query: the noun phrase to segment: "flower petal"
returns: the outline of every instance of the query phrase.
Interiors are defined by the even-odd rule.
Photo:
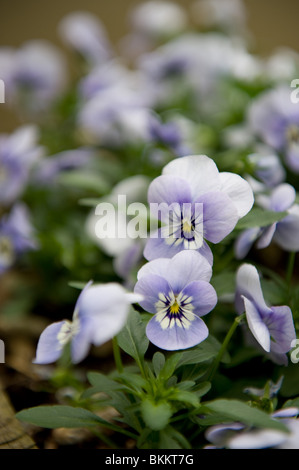
[[[288,210],[292,206],[295,201],[296,196],[296,192],[294,188],[289,184],[285,183],[280,185],[274,189],[271,195],[270,202],[270,209],[274,211],[281,212]]]
[[[177,254],[170,260],[165,278],[166,278],[175,293],[179,293],[183,289],[190,283],[197,280],[210,281],[212,274],[212,269],[209,263],[201,254],[194,250],[184,250]]]
[[[166,243],[169,242],[169,238],[164,238],[162,229],[158,229],[155,233],[152,233],[150,237],[147,239],[143,254],[146,259],[150,261],[158,258],[170,258],[181,251],[183,248],[183,242],[178,243],[176,239],[173,239],[173,243]]]
[[[58,337],[59,333],[64,325],[66,325],[66,321],[62,321],[51,324],[47,327],[42,333],[39,339],[37,347],[36,356],[33,362],[36,364],[46,364],[55,362],[61,355],[64,345],[59,341]]]
[[[205,340],[209,334],[208,329],[204,322],[199,318],[195,314],[189,328],[184,328],[176,324],[171,328],[163,329],[156,315],[147,323],[146,332],[148,338],[153,344],[162,349],[171,351],[174,350],[186,349],[194,346]]]
[[[177,176],[184,179],[189,183],[193,199],[196,199],[198,196],[207,192],[220,190],[221,185],[218,168],[212,159],[204,155],[195,155],[191,156],[186,156],[173,160],[164,167],[162,174],[165,175]]]
[[[229,440],[228,447],[230,449],[260,449],[271,448],[283,443],[287,440],[288,434],[280,431],[267,429],[259,429],[257,430],[252,430],[248,432],[241,433],[233,437]]]
[[[200,196],[196,202],[203,203],[203,222],[204,238],[213,243],[218,243],[224,239],[234,228],[239,219],[237,211],[232,201],[226,194],[219,192],[211,192]]]
[[[234,204],[237,210],[239,218],[243,217],[250,211],[252,207],[254,202],[254,198],[252,189],[248,182],[240,176],[236,174],[227,172],[220,172],[221,187],[221,191],[227,194]]]
[[[244,312],[244,305],[242,301],[240,301],[240,296],[244,296],[248,299],[255,303],[260,311],[270,312],[271,310],[266,304],[263,295],[260,282],[259,275],[257,269],[253,265],[249,264],[244,264],[237,270],[237,275],[236,304],[237,310],[240,314]]]
[[[296,339],[296,335],[292,313],[291,309],[287,306],[271,307],[272,314],[262,315],[263,320],[269,330],[271,337],[271,352],[282,354],[290,351],[292,341]]]
[[[179,204],[191,202],[191,193],[190,188],[188,182],[184,178],[176,176],[168,175],[163,175],[154,179],[150,185],[148,191],[148,201],[150,205],[155,204],[165,203],[169,205],[173,203],[179,203]]]
[[[260,249],[261,249],[265,248],[269,246],[272,240],[276,230],[277,224],[275,223],[262,230],[262,234],[259,239],[257,244],[257,248]]]
[[[194,281],[190,283],[182,290],[181,295],[182,297],[186,296],[190,299],[193,309],[193,313],[199,316],[203,316],[213,310],[217,303],[217,295],[215,290],[212,285],[208,282],[202,281]]]
[[[256,239],[257,239],[260,232],[260,228],[258,227],[254,227],[256,228],[251,228],[243,231],[239,237],[237,239],[235,245],[235,250],[236,258],[238,259],[242,259],[246,257]]]
[[[166,297],[172,290],[169,284],[165,279],[160,276],[153,274],[149,274],[141,277],[138,281],[135,286],[134,292],[143,296],[143,300],[140,301],[140,305],[149,313],[157,313],[156,303],[159,302],[161,294]]]
[[[299,205],[295,204],[289,211],[289,215],[279,222],[278,221],[276,231],[274,237],[274,241],[282,248],[287,251],[299,251]]]
[[[262,347],[266,352],[270,352],[270,334],[268,329],[255,306],[254,303],[245,297],[243,297],[244,301],[246,316],[249,327],[253,335],[257,341]]]

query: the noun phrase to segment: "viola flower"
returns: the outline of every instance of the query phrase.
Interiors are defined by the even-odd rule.
[[[212,265],[213,259],[212,253],[205,239],[213,243],[218,243],[226,237],[234,228],[239,219],[247,214],[253,205],[253,192],[248,182],[238,175],[225,172],[219,173],[216,165],[213,160],[204,155],[197,155],[183,157],[172,161],[164,167],[162,174],[151,183],[148,193],[148,200],[152,214],[155,211],[154,216],[159,218],[166,226],[160,228],[148,238],[144,252],[145,259],[150,260],[161,257],[168,258],[185,249],[197,250],[207,258]],[[168,210],[156,210],[163,203],[167,206]],[[169,230],[171,223],[173,231]]]
[[[11,50],[11,62],[6,64],[10,70],[6,71],[8,83],[8,103],[13,105],[20,111],[25,112],[31,115],[41,114],[41,112],[48,108],[64,89],[67,77],[65,60],[58,49],[49,42],[44,40],[32,40],[25,43],[17,50]]]
[[[299,251],[299,239],[298,235],[299,229],[299,205],[295,204],[296,192],[294,188],[288,184],[281,184],[271,192],[270,196],[260,195],[256,197],[257,203],[265,209],[277,212],[282,212],[286,211],[289,214],[281,220],[269,226],[263,227],[255,227],[245,230],[237,239],[235,247],[236,257],[240,259],[244,258],[247,254],[256,240],[258,240],[256,247],[259,249],[266,248],[273,241],[284,250],[292,252]]]
[[[299,173],[299,108],[297,104],[292,102],[291,97],[290,86],[281,85],[274,89],[265,92],[253,102],[248,112],[248,119],[249,125],[254,134],[273,149],[284,154],[287,164],[295,173]]]
[[[276,362],[283,363],[287,362],[286,354],[291,348],[291,343],[296,337],[293,319],[291,309],[287,306],[275,306],[269,307],[265,302],[262,291],[258,271],[254,266],[249,264],[243,264],[239,269],[237,273],[236,302],[236,308],[239,314],[246,313],[248,326],[256,341],[266,353],[270,353],[270,357]]]
[[[109,59],[111,55],[111,46],[109,43],[105,29],[99,18],[89,12],[81,11],[76,11],[65,16],[58,25],[58,31],[63,41],[83,57],[86,61],[88,63],[93,66],[103,63]]]
[[[209,333],[206,325],[200,317],[210,312],[215,306],[217,302],[217,296],[215,290],[209,282],[212,274],[212,268],[205,258],[195,251],[183,251],[170,259],[162,258],[154,260],[144,265],[138,273],[138,281],[135,287],[134,292],[143,296],[143,300],[139,304],[148,312],[155,315],[149,322],[146,329],[146,333],[150,341],[161,349],[170,350],[176,350],[190,348],[206,339]]]
[[[21,194],[25,187],[29,178],[30,171],[32,167],[42,154],[42,148],[37,145],[38,133],[36,127],[32,125],[27,125],[20,128],[10,135],[0,135],[0,204],[5,206],[10,204],[16,200]]]
[[[143,257],[144,242],[147,235],[146,228],[145,229],[144,237],[133,238],[129,236],[127,228],[130,218],[126,212],[128,205],[137,201],[141,203],[146,202],[146,195],[149,184],[149,179],[143,175],[135,175],[135,176],[124,179],[114,187],[109,196],[105,198],[105,203],[112,203],[116,210],[112,214],[113,220],[111,232],[107,229],[106,236],[99,236],[96,229],[97,224],[103,215],[97,215],[94,209],[89,215],[86,222],[86,232],[90,239],[94,242],[106,253],[113,258],[113,266],[117,275],[124,280],[126,288],[130,288],[136,284],[136,273],[142,261]],[[118,196],[126,197],[126,205],[119,207]],[[126,236],[118,236],[119,232]],[[119,213],[123,215],[119,217]]]
[[[91,345],[99,346],[111,339],[124,327],[129,311],[130,304],[141,301],[141,296],[129,293],[120,285],[115,283],[111,283],[100,285],[93,285],[91,280],[81,292],[76,303],[73,316],[72,321],[66,320],[54,323],[46,328],[42,333],[37,346],[36,357],[33,363],[40,364],[46,364],[54,362],[60,357],[65,346],[71,342],[71,357],[73,363],[78,363],[84,359],[87,355]]]
[[[214,446],[213,448],[244,449],[265,449],[269,448],[282,449],[298,449],[299,435],[299,419],[296,419],[299,409],[295,407],[289,407],[272,413],[273,418],[281,420],[286,426],[289,432],[284,432],[271,429],[259,429],[250,427],[238,422],[216,425],[211,427],[206,430],[205,435],[206,439],[211,442]]]
[[[30,221],[29,213],[25,205],[19,203],[14,206],[9,214],[2,217],[0,221],[0,274],[1,274],[11,267],[20,256],[27,251],[37,248],[37,243],[34,237],[34,231]]]

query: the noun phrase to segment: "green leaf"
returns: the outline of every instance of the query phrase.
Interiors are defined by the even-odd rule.
[[[199,398],[203,396],[209,392],[211,388],[211,383],[207,381],[206,381],[196,385],[196,386],[193,390]]]
[[[83,398],[87,398],[95,394],[102,393],[109,395],[114,391],[128,390],[128,388],[108,377],[103,374],[96,372],[89,372],[87,375],[88,379],[92,386],[92,387],[86,390],[82,395]]]
[[[190,405],[196,408],[199,407],[199,403],[200,404],[198,396],[196,394],[189,391],[183,390],[179,390],[177,389],[175,394],[174,397],[175,400],[178,401],[185,403],[186,405]]]
[[[213,359],[215,357],[216,357],[220,348],[220,344],[215,338],[210,335],[207,339],[198,345],[191,349],[180,353],[181,357],[179,361],[179,366],[192,364],[196,364]]]
[[[37,426],[54,429],[60,427],[74,428],[77,427],[88,427],[102,424],[111,428],[112,425],[86,409],[60,405],[47,405],[26,409],[16,414],[16,417],[22,421],[28,422]]]
[[[159,374],[159,378],[163,379],[161,380],[166,380],[170,378],[173,374],[181,358],[182,354],[179,352],[180,353],[175,353],[167,357],[164,365]]]
[[[146,336],[145,331],[146,326],[144,322],[143,322],[139,313],[132,309],[129,316],[126,324],[122,331],[118,334],[117,338],[119,346],[123,350],[137,361],[143,360],[144,355],[149,345],[149,341]]]
[[[105,179],[101,177],[98,173],[90,173],[79,171],[72,171],[70,172],[65,172],[60,174],[59,179],[60,184],[72,187],[83,190],[91,191],[101,195],[105,194],[109,192],[110,188]]]
[[[226,271],[221,272],[221,273],[214,276],[213,277],[211,281],[212,286],[214,287],[217,293],[217,296],[220,297],[226,294],[233,294],[235,293],[236,281],[236,274],[235,272],[224,270]]]
[[[297,397],[297,398],[289,400],[283,405],[283,408],[296,407],[299,409],[299,397]]]
[[[154,370],[156,377],[158,377],[165,364],[165,355],[160,352],[156,352],[153,357],[152,361]]]
[[[161,430],[166,427],[172,415],[172,410],[171,406],[168,402],[164,401],[163,402],[155,403],[149,399],[145,399],[141,404],[141,411],[142,417],[147,427],[151,429],[156,431]]]
[[[247,214],[244,218],[240,219],[236,226],[237,229],[246,229],[256,227],[265,227],[277,222],[281,220],[289,214],[286,212],[279,212],[271,211],[255,207]]]
[[[268,414],[261,410],[250,406],[244,402],[231,399],[219,399],[211,402],[205,403],[205,406],[210,412],[218,414],[229,419],[229,420],[241,422],[250,426],[254,426],[259,428],[274,429],[287,432],[288,431],[285,425],[280,421],[273,418]]]

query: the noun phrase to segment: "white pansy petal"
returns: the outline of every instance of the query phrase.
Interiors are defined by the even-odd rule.
[[[164,168],[162,174],[165,175],[176,176],[186,180],[188,182],[191,189],[193,199],[208,192],[220,190],[221,185],[218,168],[212,159],[204,155],[195,155],[191,156],[187,156],[176,159],[167,164]]]
[[[258,342],[266,352],[270,352],[270,334],[269,330],[263,321],[253,302],[252,302],[245,297],[243,297],[248,325],[253,335]]]
[[[37,347],[36,356],[33,362],[36,364],[47,364],[55,362],[60,356],[67,339],[66,334],[63,334],[65,341],[59,341],[59,333],[67,326],[69,322],[64,321],[60,321],[52,324],[47,327],[42,333],[39,339]],[[69,340],[71,340],[71,333],[69,336]]]
[[[244,264],[238,269],[237,276],[237,295],[244,296],[255,303],[263,312],[271,312],[271,309],[266,305],[261,287],[259,276],[257,269],[253,265],[249,264]]]
[[[288,434],[283,432],[278,431],[269,429],[262,429],[258,430],[254,430],[247,432],[241,433],[233,437],[229,440],[228,447],[230,449],[258,449],[271,448],[284,443],[288,439]]]
[[[234,204],[237,210],[239,217],[244,217],[251,209],[253,205],[254,201],[254,196],[251,187],[247,181],[240,176],[236,174],[227,172],[222,172],[219,174],[221,183],[221,191],[226,193],[230,198]]]
[[[166,278],[169,267],[170,259],[168,258],[158,258],[156,259],[148,262],[143,266],[141,268],[138,272],[137,274],[137,278],[138,280],[142,277],[146,275],[152,274],[160,276]]]

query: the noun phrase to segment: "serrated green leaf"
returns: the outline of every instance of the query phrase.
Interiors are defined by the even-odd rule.
[[[146,324],[143,322],[139,313],[132,309],[129,316],[126,324],[122,331],[117,335],[117,340],[120,348],[122,349],[129,355],[138,361],[143,360],[144,355],[149,345],[149,341],[145,333]]]
[[[286,426],[280,421],[273,418],[268,414],[261,410],[250,406],[244,402],[238,400],[228,399],[218,399],[211,402],[205,403],[205,406],[210,412],[218,414],[222,417],[225,417],[233,421],[238,421],[250,426],[268,429],[274,429],[287,432]]]
[[[288,215],[288,212],[279,212],[271,211],[255,207],[247,214],[244,218],[240,219],[236,226],[236,228],[241,230],[250,228],[259,227],[265,227],[273,224],[274,223],[278,222]]]

